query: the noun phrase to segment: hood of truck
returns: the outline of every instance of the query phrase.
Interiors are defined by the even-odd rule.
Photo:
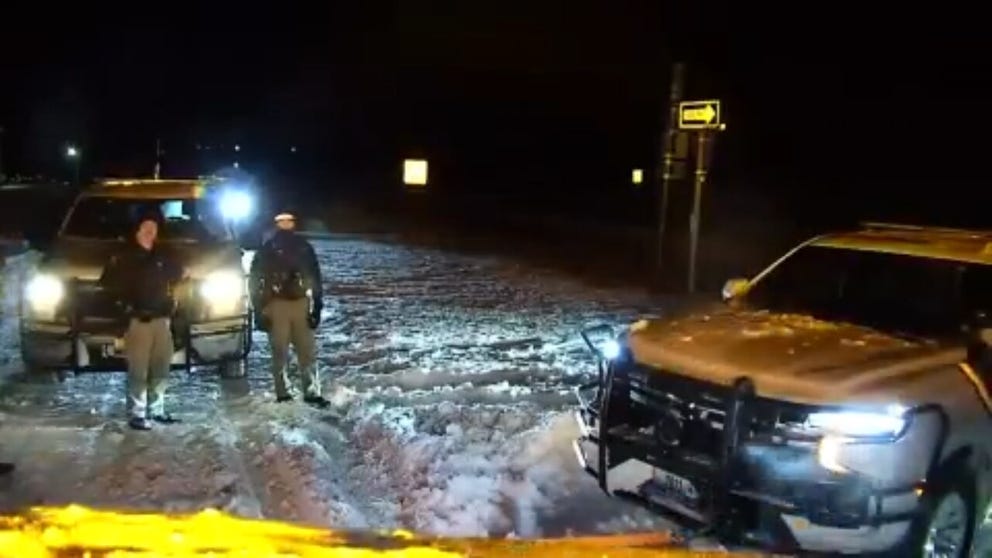
[[[241,519],[212,509],[189,515],[141,514],[70,506],[62,508],[33,508],[18,515],[0,516],[0,558],[94,556],[169,556],[200,557],[239,556],[247,557],[292,556],[320,558],[469,558],[517,557],[522,558],[551,558],[565,556],[622,556],[630,558],[646,558],[662,556],[695,556],[696,552],[675,547],[673,539],[668,533],[648,533],[552,539],[468,538],[441,538],[421,536],[405,531],[340,531],[266,520]]]
[[[42,260],[40,269],[66,279],[74,278],[85,281],[94,281],[99,279],[109,258],[124,247],[124,242],[71,240],[63,239],[57,242],[53,248]],[[189,270],[191,278],[196,279],[201,278],[211,271],[222,268],[234,268],[241,269],[241,255],[238,249],[230,245],[223,245],[164,243],[159,246],[177,259],[179,263]]]
[[[821,404],[854,403],[877,404],[926,402],[964,356],[963,347],[951,347],[930,341],[906,339],[857,325],[824,321],[807,316],[744,311],[725,308],[714,312],[690,315],[676,320],[640,322],[631,328],[628,341],[633,360],[645,365],[721,385],[731,385],[738,377],[747,376],[754,382],[759,395],[802,403]]]

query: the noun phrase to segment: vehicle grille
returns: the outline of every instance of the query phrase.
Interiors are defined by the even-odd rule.
[[[732,388],[690,378],[670,372],[629,362],[624,369],[615,374],[614,381],[620,392],[626,391],[629,398],[628,424],[653,438],[654,445],[663,452],[669,450],[699,454],[718,460],[722,453],[726,411],[733,398]],[[801,405],[755,397],[747,402],[739,431],[740,441],[784,442],[784,433],[790,427],[804,422],[810,409]]]
[[[95,281],[75,281],[71,293],[71,300],[66,312],[80,330],[86,332],[112,332],[120,328],[120,318],[114,306],[113,298]]]

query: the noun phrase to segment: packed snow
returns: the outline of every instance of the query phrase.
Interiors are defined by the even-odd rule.
[[[322,526],[351,529],[402,527],[427,534],[530,537],[661,529],[667,526],[649,512],[603,495],[576,463],[571,443],[578,431],[571,414],[574,387],[589,377],[595,366],[576,332],[592,323],[626,323],[643,314],[660,312],[669,303],[634,289],[596,288],[552,270],[523,265],[508,259],[461,254],[355,237],[335,237],[315,242],[326,277],[327,306],[318,341],[325,393],[334,405],[327,411],[274,402],[264,334],[257,334],[246,380],[221,380],[212,371],[174,372],[169,401],[183,423],[134,433],[123,425],[124,374],[89,374],[58,381],[26,374],[17,352],[16,296],[18,280],[36,257],[29,254],[9,260],[4,271],[5,294],[0,339],[10,350],[0,355],[0,458],[16,462],[18,470],[0,484],[0,505],[5,511],[36,504],[78,503],[98,507],[187,511],[211,507],[250,517],[275,518]]]

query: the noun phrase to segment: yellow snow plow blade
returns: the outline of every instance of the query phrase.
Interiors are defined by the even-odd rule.
[[[214,510],[183,516],[98,511],[76,506],[62,508],[34,508],[21,515],[0,517],[0,558],[149,558],[222,557],[255,558],[493,558],[497,557],[542,558],[584,557],[599,558],[698,556],[707,554],[672,548],[670,536],[661,534],[533,540],[421,538],[403,531],[362,533],[330,531],[273,521],[240,519]],[[726,556],[726,553],[710,552],[711,556]]]

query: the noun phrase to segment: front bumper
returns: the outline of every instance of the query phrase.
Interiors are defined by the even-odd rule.
[[[122,370],[126,368],[124,329],[110,321],[85,323],[82,327],[74,327],[66,323],[45,322],[22,319],[20,341],[23,360],[32,367],[43,369],[71,369],[78,372]],[[250,314],[183,325],[180,321],[174,324],[173,335],[178,345],[171,362],[173,368],[190,368],[194,366],[206,366],[241,360],[247,356],[251,346],[251,322]]]
[[[599,418],[604,406],[594,383],[579,389],[580,409],[575,413],[580,435],[573,445],[580,466],[596,479],[606,494],[632,499],[690,528],[713,527],[735,541],[788,552],[831,552],[850,553],[883,552],[891,549],[905,539],[920,502],[916,484],[884,484],[859,473],[841,474],[829,472],[818,463],[815,444],[792,444],[777,440],[745,440],[734,434],[731,405],[717,444],[726,451],[724,455],[695,451],[699,448],[664,445],[654,433],[648,435],[611,423],[607,429]],[[863,446],[858,448],[858,461],[874,453],[880,458],[886,452]]]

